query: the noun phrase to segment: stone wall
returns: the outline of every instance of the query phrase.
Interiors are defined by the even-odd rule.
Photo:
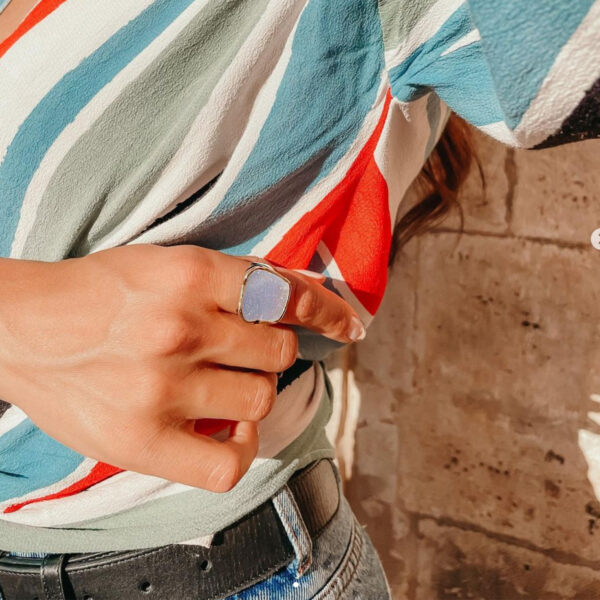
[[[591,395],[600,393],[600,252],[592,248],[589,235],[600,226],[600,142],[589,142],[543,151],[514,151],[479,135],[475,138],[485,177],[485,190],[475,168],[460,199],[465,211],[464,232],[458,236],[459,219],[454,216],[435,231],[409,243],[397,259],[383,304],[365,340],[329,361],[339,400],[330,432],[336,439],[348,498],[377,546],[397,600],[591,600],[600,599],[600,506],[588,477],[587,451],[592,480],[600,483],[600,418],[588,412],[600,409]]]

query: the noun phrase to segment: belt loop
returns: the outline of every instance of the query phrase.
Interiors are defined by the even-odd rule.
[[[46,555],[42,560],[40,571],[42,586],[44,593],[44,600],[67,600],[64,592],[63,581],[63,563],[66,555],[61,554],[57,555]]]
[[[296,574],[296,578],[300,578],[308,569],[312,563],[312,540],[293,494],[286,483],[273,497],[272,501],[287,534],[296,556],[294,563]]]

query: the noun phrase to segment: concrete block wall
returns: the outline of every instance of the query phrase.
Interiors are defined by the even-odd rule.
[[[591,247],[590,234],[600,226],[600,142],[588,142],[542,151],[521,151],[506,148],[479,134],[475,142],[486,180],[485,191],[475,168],[460,198],[465,211],[464,232],[458,235],[459,220],[454,216],[434,231],[410,242],[396,260],[383,304],[365,339],[329,361],[339,401],[330,433],[336,439],[346,492],[357,515],[377,545],[397,600],[600,600],[600,504],[593,486],[600,490],[600,418],[594,419],[600,392],[600,252]]]

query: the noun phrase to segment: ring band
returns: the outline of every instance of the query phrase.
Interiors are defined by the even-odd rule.
[[[270,265],[262,262],[252,262],[245,272],[241,287],[238,305],[238,314],[245,321],[251,323],[277,323],[283,318],[287,309],[291,294],[291,282]]]

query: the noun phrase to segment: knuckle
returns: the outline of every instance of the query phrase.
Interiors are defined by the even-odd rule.
[[[198,282],[202,280],[202,273],[207,268],[206,261],[197,247],[190,245],[183,245],[173,248],[174,254],[174,263],[171,271],[182,291],[198,288]]]
[[[151,350],[155,355],[162,356],[168,356],[177,354],[189,348],[193,340],[192,329],[186,319],[181,315],[173,315],[157,320],[151,328]]]
[[[265,418],[272,410],[276,397],[276,385],[271,377],[259,375],[256,378],[254,395],[250,401],[250,405],[248,408],[248,420],[255,421],[259,421]]]
[[[241,479],[244,473],[241,457],[235,450],[224,446],[221,451],[221,456],[212,469],[208,478],[206,485],[206,489],[214,492],[221,493],[230,491]]]
[[[277,364],[278,370],[284,370],[289,368],[296,362],[298,351],[298,336],[292,329],[284,329],[278,337],[277,360]]]
[[[339,314],[337,319],[335,320],[330,329],[330,332],[334,335],[338,337],[343,337],[350,331],[351,327],[351,316],[345,311]]]
[[[301,322],[306,322],[312,320],[317,312],[319,307],[318,295],[308,286],[295,286],[294,291],[295,297],[296,317]]]

